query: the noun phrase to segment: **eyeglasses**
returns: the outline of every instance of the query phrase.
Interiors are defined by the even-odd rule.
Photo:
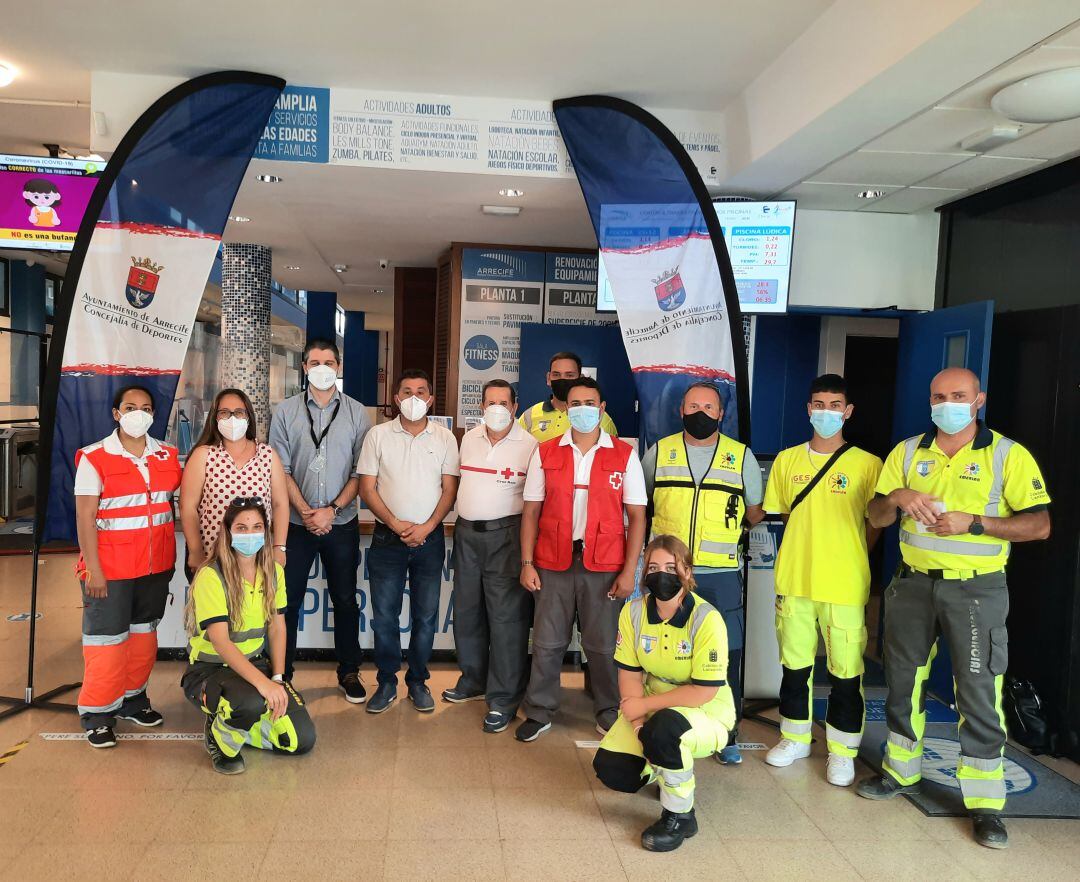
[[[216,412],[217,419],[222,420],[229,419],[230,417],[234,417],[238,419],[244,419],[248,418],[248,411],[244,408],[234,410],[220,409]]]
[[[260,508],[264,508],[264,501],[262,497],[256,496],[250,497],[235,497],[230,504],[232,507],[241,508],[252,506]]]

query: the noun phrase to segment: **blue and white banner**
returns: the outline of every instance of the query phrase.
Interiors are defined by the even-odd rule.
[[[545,254],[540,251],[521,251],[510,249],[467,249],[462,250],[459,384],[458,393],[457,425],[464,429],[476,424],[482,417],[482,387],[489,379],[504,378],[516,387],[519,377],[521,324],[542,322],[545,272]]]
[[[134,382],[150,388],[156,402],[152,435],[162,439],[195,318],[233,201],[268,117],[285,83],[277,78],[245,72],[224,72],[196,78],[173,89],[152,105],[124,136],[96,188],[79,232],[59,302],[41,405],[42,449],[38,467],[38,508],[37,541],[74,538],[74,455],[79,448],[101,439],[115,428],[110,406],[115,391]]]
[[[703,181],[677,138],[654,117],[633,104],[601,95],[554,102],[555,114],[587,204],[600,247],[600,254],[615,301],[624,342],[639,392],[642,433],[647,444],[681,430],[680,403],[687,386],[706,380],[718,386],[725,408],[722,432],[749,442],[749,410],[746,362],[737,292],[721,230]]]

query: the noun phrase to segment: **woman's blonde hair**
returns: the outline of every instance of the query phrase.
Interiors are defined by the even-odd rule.
[[[260,574],[263,593],[263,610],[265,621],[269,623],[276,611],[275,600],[277,581],[269,519],[264,505],[260,499],[235,499],[227,509],[216,543],[203,567],[216,567],[222,578],[229,617],[230,630],[238,631],[243,629],[242,615],[245,596],[244,580],[239,566],[238,553],[231,546],[231,528],[238,516],[251,510],[259,513],[263,519],[265,539],[264,545],[255,556],[256,580]],[[189,635],[194,635],[198,630],[194,608],[194,591],[190,589],[185,612],[185,622]]]
[[[672,535],[658,535],[651,540],[645,549],[643,559],[643,574],[647,575],[651,557],[654,551],[659,550],[665,551],[674,557],[677,570],[687,573],[684,579],[681,573],[680,574],[684,589],[689,592],[695,591],[696,585],[692,570],[693,566],[691,552],[685,543],[677,537]]]

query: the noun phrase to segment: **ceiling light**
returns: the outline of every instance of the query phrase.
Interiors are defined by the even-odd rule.
[[[335,272],[340,274],[346,272],[348,268],[348,266],[344,264],[336,264],[332,267]]]
[[[269,174],[261,174],[256,177],[258,181],[266,183],[277,183],[283,181],[280,176]]]
[[[372,291],[376,294],[383,294],[385,293],[385,289],[383,288],[376,288]]]
[[[1042,73],[1023,79],[1000,90],[991,99],[991,108],[1012,120],[1023,123],[1053,123],[1080,117],[1080,67],[1072,67]]]
[[[518,189],[508,188],[499,190],[500,195],[504,197],[515,198],[519,198],[525,196],[525,191]]]
[[[245,223],[250,222],[251,218],[246,216],[238,215],[231,215],[228,219],[236,223]]]
[[[1020,137],[1021,127],[1016,125],[998,125],[986,130],[978,132],[962,140],[959,145],[962,150],[982,153],[1011,142]]]
[[[285,265],[284,269],[292,271],[296,271],[301,269],[301,267],[297,265]]]
[[[520,214],[522,210],[520,206],[481,205],[483,214],[498,216],[516,216]]]
[[[14,69],[9,65],[4,63],[0,63],[0,87],[4,87],[10,84],[14,80],[16,73]]]
[[[856,197],[863,199],[876,199],[885,195],[885,191],[874,189],[868,189],[858,193]]]

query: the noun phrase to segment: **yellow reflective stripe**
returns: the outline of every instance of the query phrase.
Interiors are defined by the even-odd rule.
[[[812,722],[808,720],[806,721],[797,721],[781,716],[781,732],[782,736],[791,740],[805,743],[809,743],[812,729]]]
[[[912,547],[928,551],[933,551],[970,556],[982,556],[991,557],[996,556],[1002,552],[1002,545],[997,543],[976,542],[969,540],[949,539],[915,533],[900,529],[900,542]]]
[[[197,658],[193,660],[220,663],[224,663],[223,659],[216,652],[201,650],[197,650]],[[264,645],[264,641],[260,640],[258,647],[250,651],[245,651],[239,646],[235,647],[241,651],[245,658],[250,659],[254,658],[261,654]]]
[[[114,509],[144,506],[148,504],[148,498],[146,493],[121,496],[103,497],[99,499],[98,507],[99,511]]]
[[[985,516],[998,516],[1004,481],[1004,464],[1009,452],[1015,443],[1011,439],[1000,437],[994,447],[992,459],[992,480],[987,502],[984,511]]]
[[[830,745],[834,743],[845,747],[854,749],[860,746],[862,738],[862,732],[851,733],[840,730],[827,723],[826,726],[826,732],[827,740]]]
[[[692,473],[690,467],[678,466],[657,466],[654,474],[655,478],[681,477],[692,478]]]
[[[723,555],[733,555],[737,553],[738,549],[738,543],[723,543],[702,539],[698,545],[700,552]]]
[[[905,488],[908,484],[907,477],[917,449],[920,442],[923,436],[919,435],[906,439],[904,443],[903,475]]]
[[[703,482],[712,480],[721,481],[735,487],[743,487],[742,473],[728,470],[714,468],[710,468],[704,477]]]
[[[146,515],[137,517],[105,518],[98,518],[96,521],[96,526],[99,531],[125,531],[141,529],[145,529],[149,527],[149,520]]]
[[[635,652],[640,641],[642,630],[643,611],[645,605],[645,601],[643,597],[639,597],[631,602],[630,615],[634,636],[634,644]]]
[[[242,631],[229,631],[230,640],[235,643],[241,643],[253,639],[261,639],[266,636],[266,627],[261,627]]]

